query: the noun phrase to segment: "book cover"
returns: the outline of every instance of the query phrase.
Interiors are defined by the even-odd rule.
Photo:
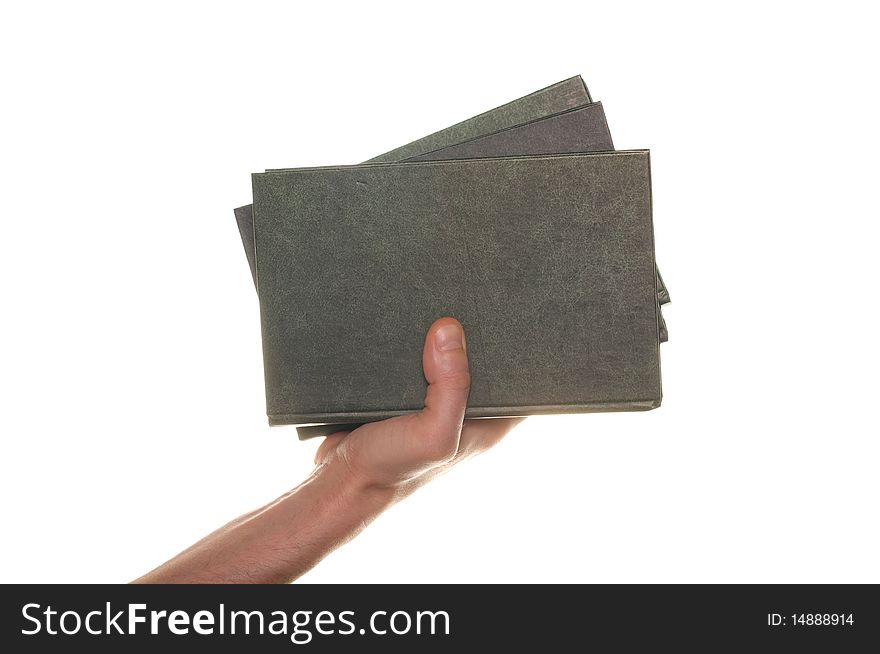
[[[421,345],[428,325],[443,314],[457,317],[466,328],[473,379],[467,417],[650,409],[660,405],[659,318],[651,217],[649,154],[645,151],[590,153],[296,169],[253,175],[255,233],[268,415],[271,424],[340,423],[378,420],[420,409],[426,385],[421,370]]]
[[[395,162],[453,145],[469,139],[517,125],[542,117],[593,102],[582,76],[577,75],[468,119],[371,159],[364,163]]]

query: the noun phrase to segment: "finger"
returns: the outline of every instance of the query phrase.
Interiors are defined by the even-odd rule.
[[[440,458],[452,458],[457,449],[470,387],[470,379],[464,331],[460,323],[452,318],[446,317],[438,320],[431,326],[426,337],[423,353],[423,369],[428,386],[423,410],[418,414],[419,432],[429,441],[428,446]]]
[[[317,449],[314,459],[315,464],[319,464],[325,462],[339,444],[350,432],[345,431],[341,432],[337,432],[326,437]]]

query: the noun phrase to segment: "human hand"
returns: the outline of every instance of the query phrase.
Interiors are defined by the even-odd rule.
[[[470,383],[465,337],[461,325],[452,318],[441,318],[428,329],[423,352],[423,367],[428,386],[423,411],[361,426],[355,430],[331,435],[320,444],[315,458],[317,467],[306,481],[270,503],[227,524],[141,578],[134,583],[268,583],[289,582],[304,573],[334,549],[352,538],[386,508],[451,466],[494,445],[523,418],[484,419],[463,421]]]
[[[378,422],[365,424],[350,432],[341,432],[327,437],[316,452],[315,462],[320,465],[339,461],[347,467],[355,479],[366,486],[392,488],[405,492],[410,491],[462,460],[484,451],[495,444],[523,418],[480,419],[463,421],[470,385],[470,378],[464,330],[454,318],[443,318],[433,323],[427,334],[422,355],[423,370],[428,385],[423,411]]]

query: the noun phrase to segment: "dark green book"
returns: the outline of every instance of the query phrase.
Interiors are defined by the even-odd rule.
[[[297,169],[254,174],[254,219],[268,417],[271,424],[354,423],[377,420],[420,409],[426,387],[421,368],[421,347],[428,325],[443,314],[457,317],[466,328],[473,379],[467,417],[650,409],[660,405],[659,317],[652,231],[649,156],[647,151],[587,153]]]
[[[581,76],[577,75],[473,117],[371,159],[365,163],[395,162],[460,143],[482,135],[488,134],[592,102],[592,98]]]

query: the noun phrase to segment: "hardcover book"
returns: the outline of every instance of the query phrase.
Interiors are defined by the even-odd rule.
[[[453,145],[479,136],[497,131],[592,102],[589,92],[581,76],[577,75],[483,113],[371,159],[365,163],[395,162]]]
[[[421,368],[422,341],[429,324],[442,315],[456,316],[466,329],[473,382],[466,417],[490,417],[547,413],[650,409],[660,405],[659,317],[651,216],[649,154],[643,151],[464,159],[271,171],[253,175],[255,240],[268,415],[271,424],[354,423],[378,420],[420,409],[426,387]]]

